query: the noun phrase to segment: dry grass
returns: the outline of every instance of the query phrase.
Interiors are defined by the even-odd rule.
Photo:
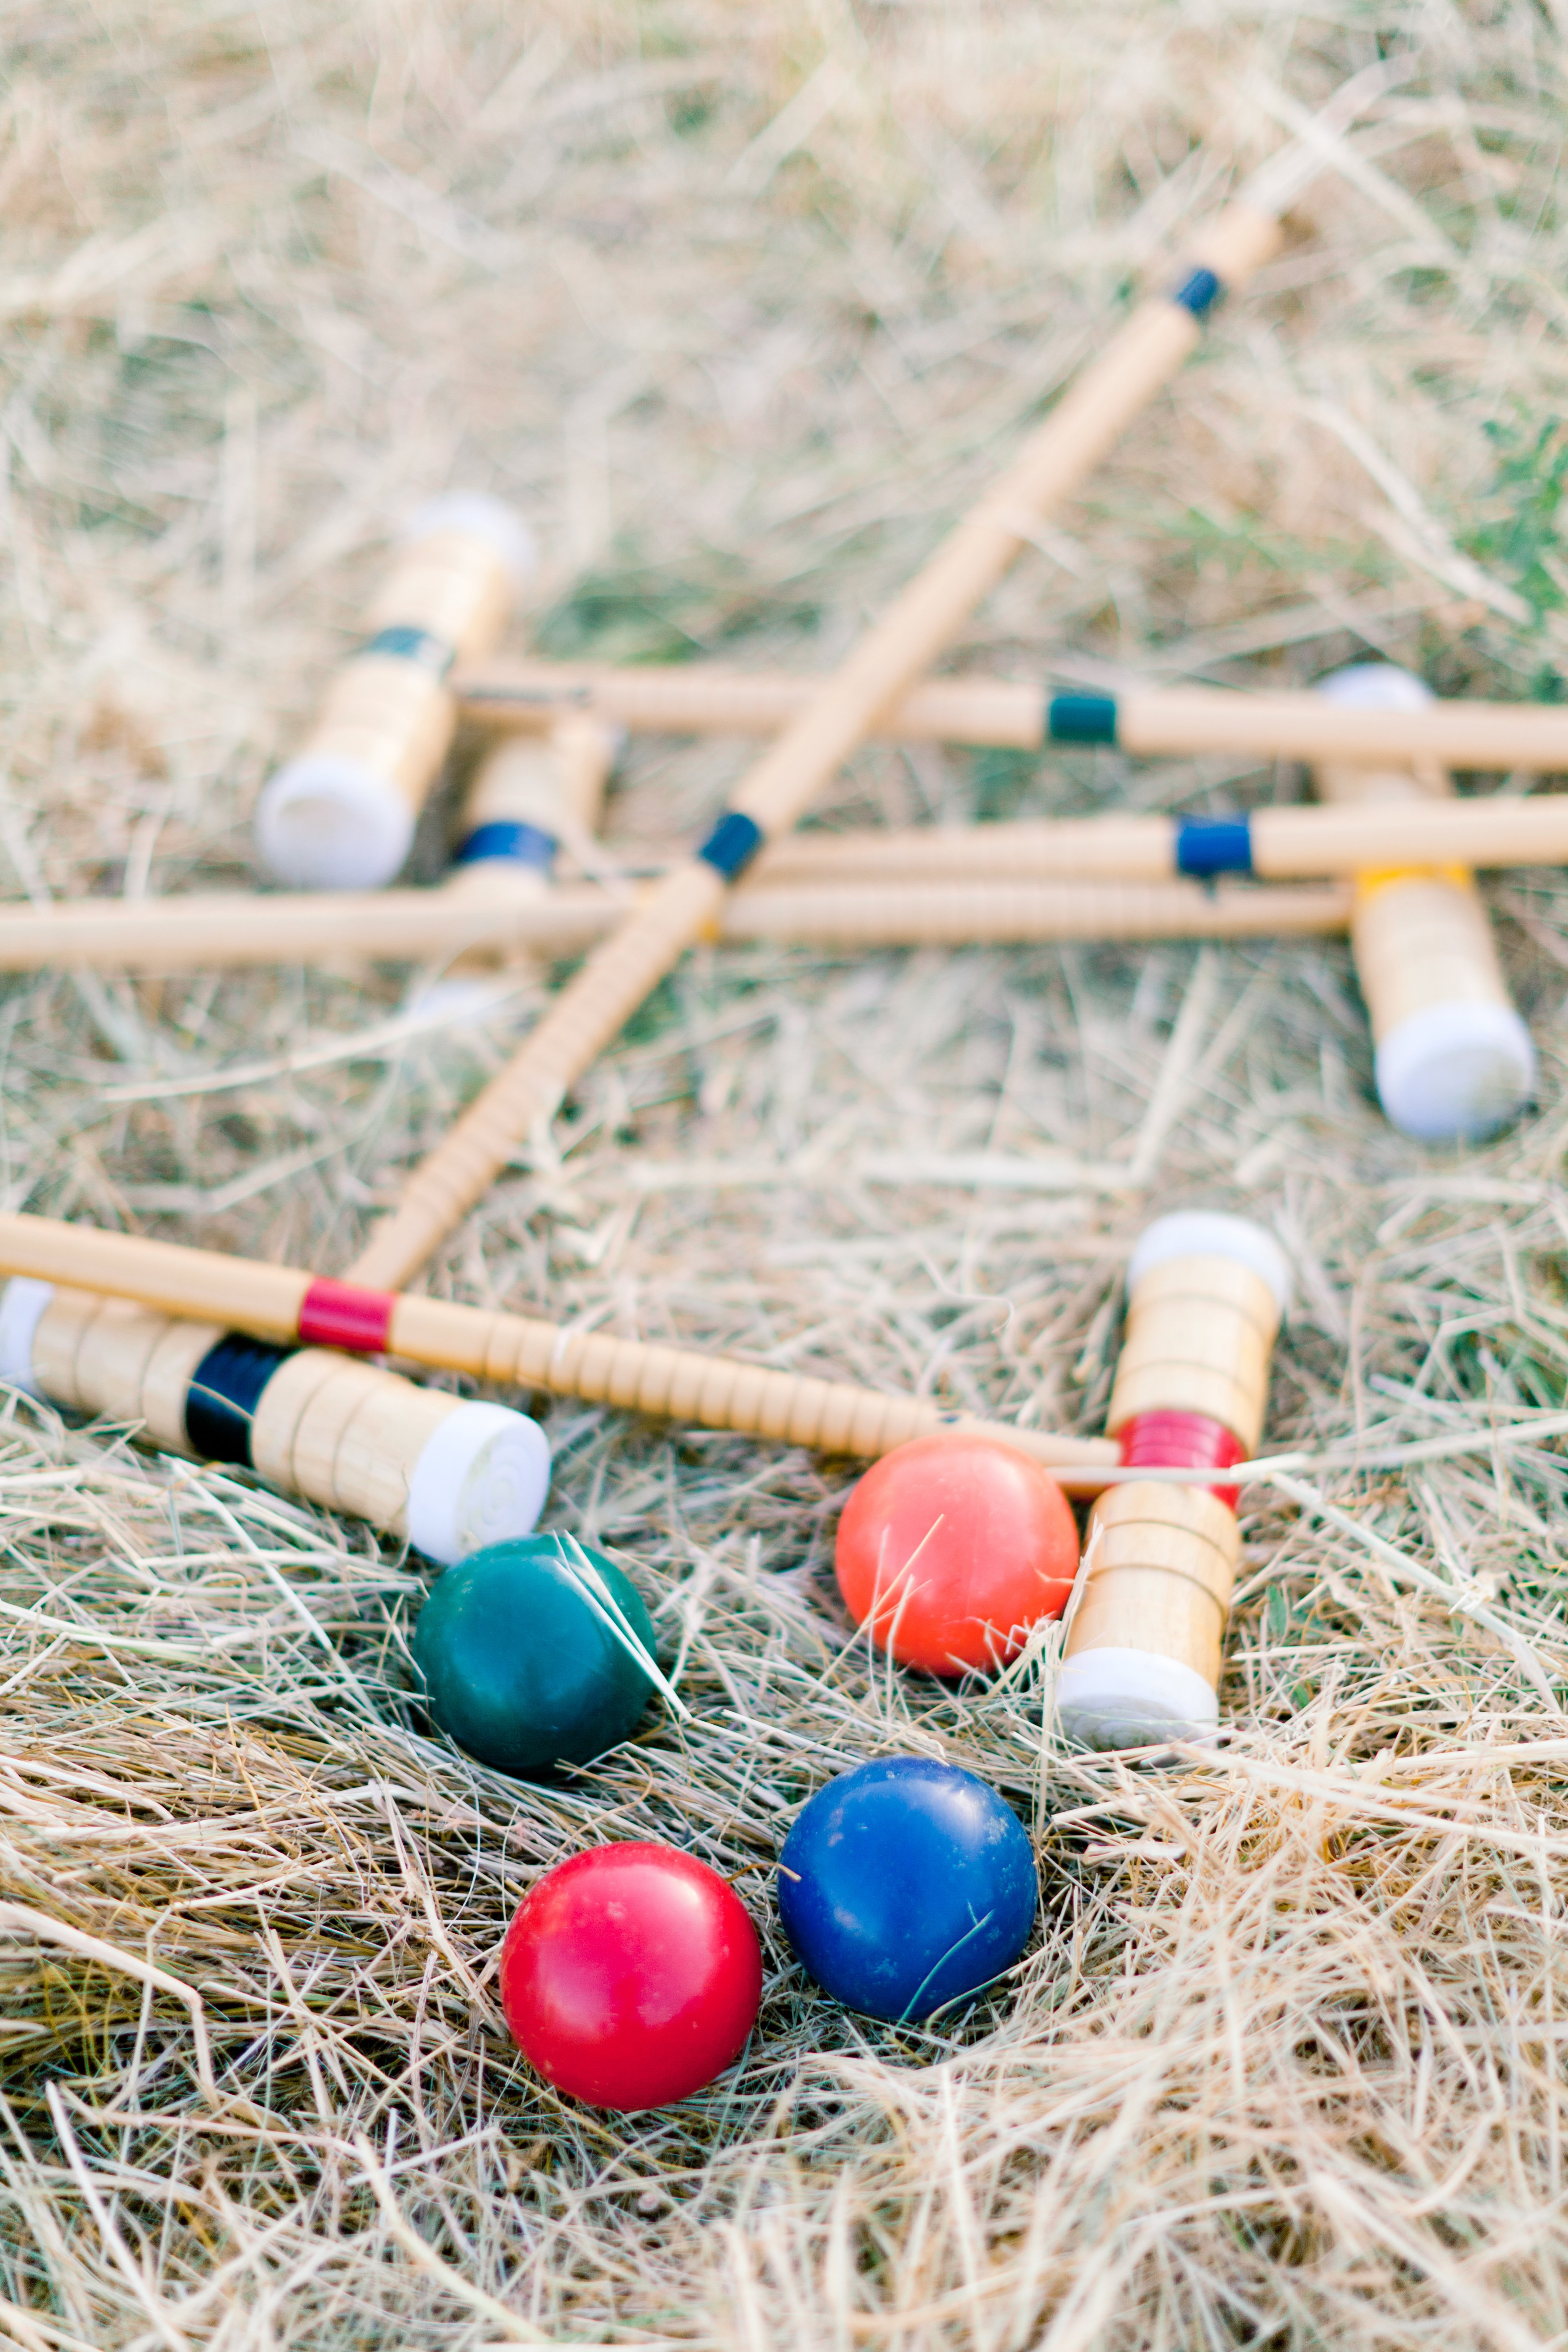
[[[407,1637],[426,1572],[354,1528],[15,1405],[0,1436],[0,1845],[5,2057],[0,2136],[0,2333],[28,2350],[575,2342],[916,2347],[1534,2347],[1568,2341],[1568,1853],[1563,1403],[1568,1349],[1561,1028],[1568,898],[1541,877],[1508,891],[1501,936],[1543,1059],[1542,1108],[1486,1152],[1424,1156],[1379,1123],[1362,1018],[1341,950],[699,957],[568,1107],[556,1162],[519,1166],[436,1275],[458,1291],[1098,1427],[1115,1347],[1119,1261],[1152,1208],[1201,1197],[1276,1223],[1301,1269],[1269,1423],[1293,1484],[1254,1490],[1221,1755],[1160,1773],[1065,1757],[1040,1733],[1047,1647],[1001,1685],[955,1695],[871,1672],[837,1611],[827,1563],[843,1468],[558,1406],[553,1519],[615,1546],[653,1605],[691,1710],[558,1790],[489,1776],[426,1735],[408,1696]],[[248,874],[246,812],[349,635],[392,520],[422,492],[468,480],[518,497],[547,543],[546,645],[825,661],[910,568],[1181,229],[1375,47],[1372,16],[1172,0],[535,5],[110,1],[11,11],[4,117],[4,889],[172,889]],[[1552,464],[1564,388],[1562,7],[1426,5],[1380,20],[1413,65],[1299,209],[1292,243],[963,650],[1032,673],[1305,678],[1365,646],[1417,663],[1440,686],[1517,696],[1568,667]],[[505,1034],[366,1045],[405,984],[384,976],[9,984],[1,1008],[6,1199],[332,1267]],[[679,2110],[624,2122],[562,2106],[516,2063],[493,2007],[499,1933],[532,1874],[583,1841],[670,1835],[737,1874],[770,1953],[761,2030],[735,2074]],[[869,2027],[816,1996],[779,1941],[769,1877],[782,1820],[832,1769],[893,1744],[973,1763],[1037,1823],[1046,1907],[1016,1980],[938,2034]],[[894,817],[1300,790],[1300,780],[1081,757],[1046,770],[924,752],[866,756],[835,805]],[[624,839],[689,837],[735,765],[730,748],[637,747],[615,819]]]

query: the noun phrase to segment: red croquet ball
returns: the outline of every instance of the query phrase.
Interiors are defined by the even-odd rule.
[[[1037,1463],[999,1441],[956,1432],[914,1439],[883,1456],[857,1484],[840,1517],[835,1567],[846,1603],[858,1622],[869,1625],[873,1639],[904,1664],[945,1676],[999,1664],[1016,1654],[1030,1625],[1040,1618],[1058,1616],[1067,1602],[1078,1564],[1078,1538],[1072,1512],[1061,1488]]]
[[[529,2062],[561,2091],[591,2105],[634,2112],[680,2100],[709,2084],[739,2054],[753,2025],[761,2000],[762,1969],[757,1937],[745,1909],[723,1879],[690,1855],[655,1842],[608,1844],[571,1858],[548,1872],[520,1906],[505,1939],[500,1964],[501,1998],[508,2025]]]

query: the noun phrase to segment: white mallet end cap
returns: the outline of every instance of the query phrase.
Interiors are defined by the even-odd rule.
[[[16,1277],[7,1282],[0,1295],[0,1381],[37,1398],[41,1396],[33,1370],[35,1336],[39,1320],[56,1293],[54,1285],[28,1277]]]
[[[323,754],[304,753],[278,771],[264,788],[257,810],[256,836],[262,861],[278,878],[299,889],[369,889],[383,887],[395,877],[407,856],[415,831],[415,812],[389,781],[356,761]]]
[[[1248,1219],[1215,1212],[1183,1211],[1160,1218],[1145,1229],[1135,1244],[1128,1265],[1127,1285],[1129,1296],[1155,1266],[1184,1256],[1227,1257],[1247,1265],[1270,1288],[1281,1317],[1288,1311],[1290,1291],[1290,1270],[1286,1255],[1270,1234]]]
[[[1390,662],[1355,664],[1331,674],[1317,683],[1314,691],[1339,707],[1369,711],[1412,713],[1425,709],[1435,698],[1431,689],[1414,673]]]
[[[458,490],[443,494],[423,504],[411,515],[401,535],[405,544],[413,544],[445,531],[461,532],[488,545],[503,564],[517,589],[524,588],[538,569],[538,548],[532,534],[519,513],[507,503],[484,492]]]
[[[525,1415],[493,1403],[461,1402],[438,1425],[419,1455],[410,1475],[407,1519],[410,1544],[444,1567],[487,1545],[523,1537],[534,1528],[549,1491],[550,1467],[549,1444],[540,1425]]]
[[[1064,1734],[1073,1743],[1099,1750],[1151,1747],[1173,1738],[1207,1744],[1213,1739],[1218,1721],[1217,1695],[1194,1670],[1176,1661],[1138,1650],[1108,1647],[1085,1651],[1064,1661],[1056,1687],[1057,1713]]]
[[[1497,1131],[1517,1113],[1534,1090],[1536,1060],[1527,1028],[1512,1007],[1491,1002],[1458,1001],[1424,1006],[1396,1024],[1377,1045],[1374,1080],[1381,1105],[1393,1125],[1409,1137],[1427,1143],[1448,1144],[1482,1139]]]

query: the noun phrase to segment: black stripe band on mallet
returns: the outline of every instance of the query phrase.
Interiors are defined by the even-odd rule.
[[[193,1376],[184,1406],[185,1434],[193,1452],[202,1459],[252,1467],[251,1428],[263,1391],[291,1350],[231,1333],[216,1343],[202,1360]]]

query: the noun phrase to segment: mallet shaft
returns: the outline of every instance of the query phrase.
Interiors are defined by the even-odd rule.
[[[1117,695],[1053,690],[1035,684],[981,677],[928,680],[889,709],[868,732],[877,739],[1039,750],[1053,744],[1101,743],[1143,757],[1223,753],[1378,768],[1430,761],[1470,771],[1568,772],[1568,706],[1447,699],[1420,711],[1361,711],[1334,707],[1315,693],[1137,687]],[[774,672],[733,672],[704,665],[628,667],[530,659],[488,667],[458,681],[462,707],[468,717],[490,727],[529,730],[547,725],[563,709],[584,708],[635,732],[770,734],[794,720],[815,692],[814,680]]]
[[[93,899],[0,908],[0,971],[110,970],[161,973],[295,962],[309,964],[417,961],[516,950],[546,959],[580,954],[623,919],[627,900],[596,886],[564,886],[535,895],[499,874],[488,887],[293,897],[232,894],[132,901]],[[719,937],[729,942],[797,942],[835,948],[1187,938],[1271,937],[1344,930],[1350,919],[1351,895],[1342,885],[1205,887],[1187,879],[1150,884],[1012,882],[984,877],[959,882],[742,884],[719,910]]]
[[[1058,881],[1071,877],[1146,884],[1188,876],[1239,875],[1281,881],[1350,876],[1370,868],[1455,863],[1484,868],[1568,863],[1568,793],[1524,795],[1502,793],[1428,803],[1417,814],[1394,804],[1273,805],[1227,818],[1121,814],[988,824],[811,834],[780,845],[757,862],[759,885],[818,880],[973,879],[994,875]]]
[[[1181,363],[1199,337],[1200,322],[1224,285],[1241,281],[1279,247],[1278,223],[1241,204],[1216,221],[1178,290],[1143,303],[1026,443],[1022,453],[742,780],[728,813],[695,858],[668,875],[560,993],[517,1054],[411,1176],[398,1207],[374,1234],[352,1272],[358,1280],[402,1284],[466,1214],[534,1124],[552,1118],[569,1087],[715,918],[727,888],[763,842],[789,829],[857,744],[928,667],[1016,555],[1033,524],[1056,509]]]
[[[1095,1495],[1104,1483],[1098,1473],[1118,1458],[1110,1441],[1016,1429],[946,1411],[931,1402],[761,1367],[700,1351],[569,1330],[538,1318],[450,1302],[318,1281],[306,1272],[25,1214],[0,1213],[0,1272],[134,1301],[144,1307],[269,1341],[380,1353],[527,1390],[580,1397],[657,1416],[836,1454],[877,1455],[914,1436],[953,1426],[982,1430],[1047,1464],[1071,1494]]]

